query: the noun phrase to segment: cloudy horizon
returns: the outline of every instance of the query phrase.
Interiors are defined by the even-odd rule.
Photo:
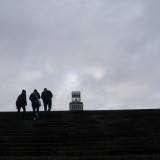
[[[53,92],[53,110],[68,110],[71,99],[71,91],[81,91],[85,111],[87,110],[133,109],[160,108],[160,69],[159,58],[160,60],[159,48],[160,32],[159,34],[160,23],[158,19],[160,3],[158,0],[136,0],[132,1],[124,0],[50,0],[0,0],[0,69],[1,73],[0,86],[0,111],[16,111],[15,100],[24,88],[27,92],[27,101],[28,103],[27,110],[32,110],[30,101],[28,97],[35,88],[41,93],[45,87]]]

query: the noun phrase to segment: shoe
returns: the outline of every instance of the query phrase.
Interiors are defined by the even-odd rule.
[[[33,120],[36,120],[36,118],[33,118]]]

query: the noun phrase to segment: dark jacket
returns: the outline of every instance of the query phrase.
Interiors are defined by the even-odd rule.
[[[27,105],[26,94],[22,93],[18,96],[18,97],[16,101],[16,103],[17,109],[19,107],[26,106]]]
[[[35,92],[31,93],[31,94],[29,98],[31,101],[32,102],[38,101],[39,98],[40,100],[40,94],[38,92]]]
[[[51,91],[47,90],[45,91],[43,91],[41,95],[41,97],[44,103],[48,103],[52,102],[52,98],[53,96]]]

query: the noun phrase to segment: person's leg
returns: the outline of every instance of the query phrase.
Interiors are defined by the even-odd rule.
[[[35,117],[33,118],[37,118],[38,117],[39,109],[39,103],[37,102],[36,101],[34,105],[35,107]]]
[[[39,106],[37,106],[37,118],[39,114]]]
[[[22,106],[23,110],[23,118],[25,118],[26,110],[25,106]]]
[[[36,114],[35,107],[36,109],[35,103],[32,103],[33,115],[33,119],[36,120]]]
[[[50,117],[50,113],[52,106],[52,102],[49,102],[48,105],[48,117]]]
[[[21,118],[20,117],[20,111],[21,107],[18,107],[17,110],[18,110],[17,113],[17,119]]]
[[[50,113],[52,106],[52,102],[49,102],[48,105],[48,110]]]
[[[46,113],[47,109],[47,103],[44,103],[44,110]]]
[[[47,115],[47,103],[44,103],[44,116],[46,119]]]

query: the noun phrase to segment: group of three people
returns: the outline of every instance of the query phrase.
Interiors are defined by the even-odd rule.
[[[53,95],[51,91],[46,88],[43,89],[45,90],[41,93],[41,97],[40,95],[36,89],[31,94],[29,97],[29,98],[31,101],[33,112],[33,119],[36,120],[38,116],[39,112],[39,108],[41,105],[40,98],[42,98],[44,106],[44,112],[45,118],[46,118],[50,111],[52,107],[52,99]],[[18,118],[19,120],[19,116],[21,108],[23,109],[23,117],[25,117],[26,109],[25,105],[26,106],[27,106],[26,91],[24,90],[22,90],[22,92],[18,97],[16,103],[16,104],[18,111]]]

